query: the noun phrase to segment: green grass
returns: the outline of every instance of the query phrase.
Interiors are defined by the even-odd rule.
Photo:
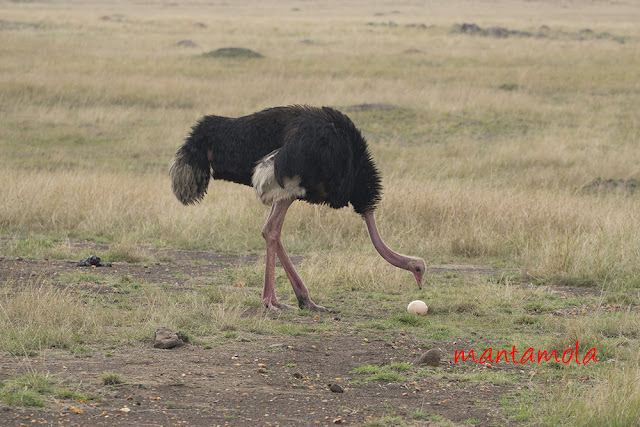
[[[523,392],[512,396],[503,395],[501,398],[501,405],[506,416],[510,419],[516,422],[526,422],[531,420],[535,417],[533,405],[535,401],[535,396],[530,392]]]
[[[389,416],[382,417],[378,419],[368,421],[365,425],[373,427],[374,426],[380,426],[380,427],[392,425],[405,425],[404,418],[401,416],[393,416],[389,415]]]
[[[222,334],[223,337],[226,338],[230,339],[234,339],[239,337],[239,333],[236,331],[224,331]]]
[[[352,371],[352,373],[357,374],[374,374],[378,373],[381,369],[381,368],[377,366],[367,365],[363,365],[356,368]]]
[[[413,365],[406,362],[399,362],[382,366],[362,365],[354,369],[351,373],[358,375],[369,375],[363,380],[368,381],[372,381],[388,383],[400,383],[405,381],[406,377],[401,373],[413,370]]]
[[[393,316],[393,321],[399,324],[399,326],[416,327],[428,327],[429,323],[427,319],[422,316],[414,315],[407,313],[402,314]]]
[[[89,395],[83,393],[75,390],[64,389],[60,389],[55,391],[55,397],[59,399],[74,400],[80,402],[85,402],[93,400],[97,400],[102,397],[98,395],[93,395],[89,394]]]
[[[406,362],[394,362],[396,363],[391,363],[387,365],[384,367],[393,371],[400,372],[410,371],[413,367],[414,366],[410,363]]]
[[[421,420],[425,420],[429,418],[429,414],[428,413],[423,411],[424,410],[415,410],[411,412],[410,412],[409,416],[414,419]]]
[[[10,406],[17,406],[41,408],[46,406],[46,398],[51,395],[59,399],[82,401],[96,400],[101,397],[97,395],[87,395],[77,391],[59,387],[57,381],[48,375],[43,375],[36,373],[28,373],[18,377],[2,381],[0,381],[0,402]]]
[[[111,285],[121,293],[127,294],[136,292],[143,288],[143,283],[139,280],[134,279],[127,275],[123,275],[119,277],[120,278]]]
[[[381,371],[366,378],[366,381],[373,381],[385,383],[400,383],[406,380],[405,376],[397,372]]]

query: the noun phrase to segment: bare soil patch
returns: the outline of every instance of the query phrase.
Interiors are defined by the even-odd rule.
[[[401,340],[392,343],[374,339],[366,343],[358,335],[328,335],[320,338],[263,336],[231,341],[209,350],[188,345],[170,350],[154,349],[150,342],[111,350],[108,357],[97,349],[88,357],[76,357],[64,352],[48,351],[37,359],[21,359],[6,355],[0,357],[1,379],[23,374],[25,370],[44,371],[69,384],[82,384],[82,392],[102,395],[97,402],[55,402],[47,409],[0,408],[1,425],[41,422],[81,425],[147,424],[158,425],[276,425],[328,425],[336,423],[361,425],[369,421],[394,414],[412,421],[415,410],[430,415],[439,415],[459,424],[473,418],[481,425],[505,425],[500,409],[500,396],[513,390],[516,386],[462,382],[437,375],[405,383],[368,382],[352,384],[356,376],[350,371],[362,365],[414,360],[422,350],[420,344]],[[119,372],[126,381],[117,387],[101,385],[101,374],[110,371]],[[450,360],[432,371],[445,373],[453,368]],[[333,393],[328,386],[333,383],[343,386],[344,393]],[[415,418],[416,423],[426,425],[427,421]],[[470,371],[483,368],[467,366]],[[82,409],[81,415],[70,407]]]

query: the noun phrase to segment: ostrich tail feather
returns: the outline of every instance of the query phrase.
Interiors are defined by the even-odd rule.
[[[211,174],[208,162],[203,162],[201,158],[195,152],[185,149],[186,143],[177,153],[169,169],[172,191],[181,203],[188,205],[200,202],[206,194]]]

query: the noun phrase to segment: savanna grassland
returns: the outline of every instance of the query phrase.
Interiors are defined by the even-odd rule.
[[[0,425],[56,421],[73,425],[151,424],[166,425],[329,424],[412,425],[634,425],[640,417],[640,6],[636,1],[332,1],[53,1],[0,1]],[[171,193],[167,165],[196,120],[204,114],[239,116],[272,106],[291,104],[330,105],[348,114],[366,138],[383,177],[384,197],[376,215],[383,239],[398,252],[423,257],[431,267],[423,290],[417,290],[412,276],[383,262],[370,244],[363,221],[351,211],[295,203],[288,213],[282,237],[315,301],[335,313],[273,313],[261,308],[264,239],[259,234],[269,209],[258,202],[252,188],[212,181],[207,198],[196,207],[183,207]],[[454,363],[455,350],[540,349],[562,353],[579,342],[579,358],[595,347],[598,363]],[[180,331],[188,344],[175,350],[154,350],[151,339],[160,325]],[[417,356],[430,347],[443,349],[440,368],[418,365]],[[94,252],[114,266],[83,270],[72,264]],[[209,53],[228,47],[249,49],[262,57],[220,57]],[[422,298],[431,307],[427,317],[406,315],[407,303]],[[285,302],[295,300],[284,272],[277,270],[277,292]],[[331,393],[326,383],[341,383],[345,393]]]

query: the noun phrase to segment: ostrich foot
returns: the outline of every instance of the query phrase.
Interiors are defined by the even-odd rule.
[[[302,298],[298,298],[299,308],[302,309],[306,308],[312,311],[323,312],[329,311],[324,307],[316,304],[308,297],[306,299]]]
[[[263,301],[264,306],[268,309],[273,310],[294,311],[295,309],[285,304],[280,302],[274,297],[272,298],[264,298]]]

